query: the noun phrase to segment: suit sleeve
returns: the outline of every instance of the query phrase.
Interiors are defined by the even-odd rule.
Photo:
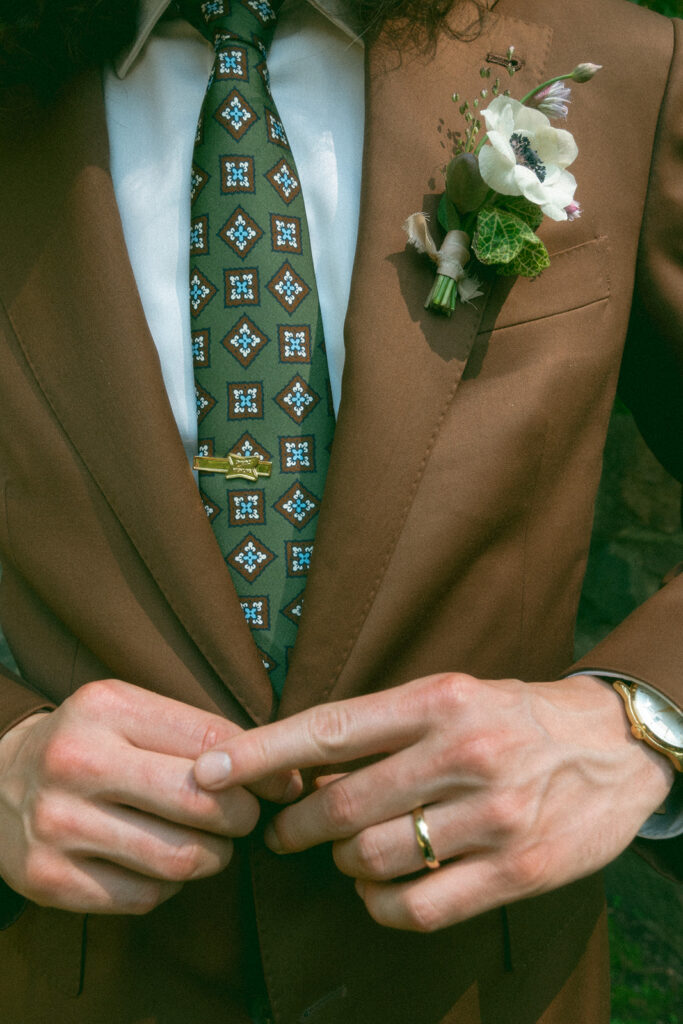
[[[37,712],[53,710],[54,706],[48,699],[28,687],[4,667],[0,673],[0,738],[15,725]],[[19,917],[25,906],[26,900],[10,888],[0,876],[0,931],[10,926]]]
[[[0,673],[0,738],[15,725],[37,712],[41,711],[52,710],[54,705],[50,700],[29,687],[4,667]]]
[[[641,235],[632,311],[619,382],[619,393],[632,412],[640,431],[665,468],[677,479],[683,482],[683,21],[672,20],[674,40],[671,68],[657,129]],[[620,625],[570,669],[574,672],[605,672],[645,681],[670,697],[683,709],[683,565],[670,571],[658,592],[627,617]],[[683,877],[683,837],[670,840],[636,840],[639,851],[655,866],[671,877]]]

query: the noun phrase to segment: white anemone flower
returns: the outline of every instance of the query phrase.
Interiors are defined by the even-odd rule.
[[[545,215],[556,221],[567,220],[566,207],[573,203],[576,180],[566,168],[573,162],[578,154],[578,148],[572,136],[568,131],[552,127],[548,118],[540,111],[526,106],[514,98],[498,95],[482,113],[486,121],[488,145],[484,145],[479,154],[479,167],[483,179],[493,190],[504,195],[516,196],[520,195],[539,206]]]

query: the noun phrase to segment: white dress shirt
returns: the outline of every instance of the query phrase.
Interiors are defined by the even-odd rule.
[[[111,171],[129,256],[145,315],[160,358],[165,386],[189,458],[197,452],[197,428],[188,295],[190,211],[189,184],[195,131],[213,59],[213,47],[184,20],[160,20],[168,0],[143,0],[140,30],[132,50],[104,74],[105,106],[111,153]],[[323,6],[303,0],[288,0],[280,13],[268,60],[272,94],[286,129],[302,185],[323,322],[334,406],[338,411],[344,356],[343,333],[357,234],[364,124],[364,47],[332,2]]]
[[[142,0],[138,32],[132,48],[104,73],[105,107],[110,144],[112,177],[129,257],[149,328],[158,351],[167,393],[189,459],[197,452],[197,427],[193,369],[191,356],[189,296],[190,176],[196,127],[214,55],[212,45],[184,20],[162,20],[169,0]],[[324,329],[334,407],[338,411],[344,358],[343,331],[358,229],[364,124],[364,47],[344,11],[344,0],[287,0],[281,10],[268,57],[271,90],[287,133],[302,184]],[[683,831],[683,787],[679,784],[670,798],[669,814],[650,818],[640,833],[650,838],[667,838]]]

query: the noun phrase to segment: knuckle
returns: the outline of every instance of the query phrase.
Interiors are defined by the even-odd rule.
[[[460,763],[472,773],[485,779],[491,779],[500,767],[500,753],[499,744],[495,736],[485,733],[480,733],[462,741],[458,753]]]
[[[79,687],[68,699],[72,707],[76,707],[85,714],[95,716],[101,713],[103,709],[120,700],[122,684],[118,680],[110,679],[102,679],[87,683]]]
[[[162,882],[149,881],[141,884],[130,897],[127,912],[135,916],[143,916],[149,913],[182,887],[178,886],[168,893],[168,886]]]
[[[25,866],[25,893],[33,902],[42,907],[54,905],[65,882],[65,872],[62,862],[47,851],[43,849],[30,851],[26,857]]]
[[[71,834],[73,830],[73,824],[70,814],[66,813],[62,803],[49,794],[42,792],[36,799],[32,808],[31,829],[34,838],[40,842],[49,845],[57,845]]]
[[[453,713],[460,710],[465,703],[471,699],[471,690],[472,678],[461,673],[444,673],[433,678],[426,690],[425,696],[432,709],[436,714],[441,715],[445,712]]]
[[[258,822],[260,815],[260,804],[252,795],[245,792],[239,796],[243,797],[229,815],[229,835],[237,837],[243,837],[250,834],[253,830]]]
[[[389,877],[387,858],[381,847],[373,830],[366,830],[357,836],[357,859],[360,876],[376,880],[383,880]]]
[[[350,715],[343,702],[318,706],[312,710],[308,723],[309,739],[322,758],[321,762],[335,763],[339,759],[344,757],[351,733],[351,724]]]
[[[80,737],[66,731],[57,731],[46,742],[43,752],[42,768],[45,779],[56,782],[68,782],[82,777],[88,770],[89,756],[86,751]]]
[[[519,831],[525,820],[525,808],[522,799],[515,794],[507,793],[490,798],[486,814],[488,826],[495,834],[509,836]]]
[[[502,871],[505,881],[515,892],[532,893],[539,891],[543,888],[548,864],[548,853],[543,844],[537,844],[508,853],[503,862]]]
[[[216,720],[211,720],[207,723],[203,720],[197,727],[195,731],[196,741],[198,745],[200,753],[204,753],[216,747],[221,743],[225,742],[229,735],[229,731],[226,727],[227,723],[224,724],[222,729]]]
[[[357,816],[355,803],[350,794],[348,786],[344,785],[343,780],[326,787],[323,791],[323,810],[328,823],[335,832],[343,835],[355,831],[354,822]]]
[[[404,897],[407,919],[412,930],[422,933],[431,933],[442,927],[444,923],[442,910],[432,899],[419,889],[408,889]]]
[[[174,882],[184,882],[189,881],[201,874],[204,864],[203,850],[197,841],[189,841],[177,845],[170,850],[166,856],[163,871],[165,879]]]

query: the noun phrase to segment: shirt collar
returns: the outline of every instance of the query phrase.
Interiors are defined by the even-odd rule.
[[[171,0],[141,0],[138,21],[137,33],[132,44],[120,54],[115,63],[115,70],[118,78],[124,78],[141,52],[150,35],[168,7]],[[306,0],[310,4],[352,39],[357,39],[357,34],[351,23],[351,17],[345,0]]]

